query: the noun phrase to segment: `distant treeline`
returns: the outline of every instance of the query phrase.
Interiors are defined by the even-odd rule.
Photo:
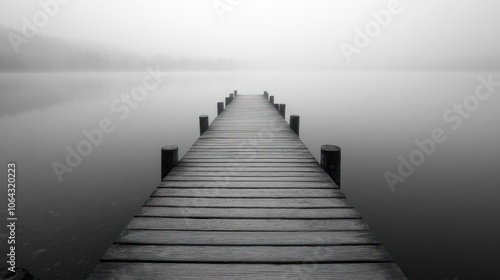
[[[115,49],[109,49],[99,46],[85,47],[75,46],[64,40],[59,38],[43,36],[39,35],[34,38],[30,39],[29,43],[19,46],[19,52],[15,53],[9,40],[8,33],[13,32],[20,33],[17,30],[6,28],[0,26],[0,72],[47,71],[143,71],[146,66],[154,66],[159,64],[162,70],[232,70],[236,67],[231,59],[221,58],[214,59],[210,58],[173,57],[159,53],[153,56],[147,57],[136,54],[131,54],[121,50]]]

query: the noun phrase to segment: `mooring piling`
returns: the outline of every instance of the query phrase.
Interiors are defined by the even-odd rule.
[[[321,166],[339,187],[341,186],[341,151],[340,147],[333,145],[321,145]]]
[[[290,115],[290,127],[299,137],[300,120],[300,116],[298,115]]]
[[[174,145],[169,145],[171,146],[166,146],[162,147],[161,152],[161,180],[163,180],[177,163],[178,161],[178,146]]]
[[[209,120],[207,115],[200,115],[199,117],[200,135],[201,136],[209,127]]]
[[[224,108],[224,103],[222,102],[218,102],[217,105],[217,115],[219,115],[223,112]]]
[[[279,111],[283,118],[287,117],[286,116],[286,104],[280,104],[279,109]]]

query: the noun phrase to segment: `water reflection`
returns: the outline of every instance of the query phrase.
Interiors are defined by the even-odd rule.
[[[270,92],[278,103],[287,103],[287,114],[301,114],[301,138],[317,158],[321,144],[336,144],[343,148],[343,190],[411,279],[443,279],[450,275],[459,275],[460,279],[491,273],[493,255],[500,247],[497,237],[500,230],[492,221],[498,220],[499,183],[497,162],[500,157],[499,98],[495,95],[477,111],[460,130],[450,132],[448,141],[392,194],[382,174],[397,167],[399,155],[405,155],[415,148],[414,139],[427,137],[434,127],[446,127],[441,115],[445,110],[471,93],[477,82],[477,73],[441,73],[241,72],[175,72],[123,121],[109,108],[113,100],[141,83],[142,73],[75,74],[0,74],[0,158],[4,161],[17,160],[19,168],[18,191],[20,220],[18,253],[20,264],[42,278],[84,279],[103,253],[158,184],[160,147],[169,144],[179,145],[181,157],[198,137],[198,115],[207,114],[212,121],[216,114],[216,103],[237,88],[240,94]],[[72,172],[65,175],[61,184],[54,174],[50,163],[65,160],[67,145],[74,147],[84,137],[81,130],[97,128],[99,121],[106,116],[117,126]],[[0,179],[5,182],[3,172]]]

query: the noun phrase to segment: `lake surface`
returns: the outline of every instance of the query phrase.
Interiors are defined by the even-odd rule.
[[[342,148],[342,189],[410,279],[499,279],[496,264],[500,247],[500,87],[488,98],[480,102],[456,130],[451,127],[458,122],[455,112],[453,122],[444,120],[442,114],[474,93],[480,74],[486,77],[488,73],[336,72],[173,72],[157,89],[152,91],[122,120],[112,107],[113,102],[123,94],[128,95],[133,87],[141,84],[145,73],[66,73],[0,74],[0,160],[5,171],[0,172],[2,191],[0,195],[2,218],[7,215],[6,171],[8,162],[17,161],[18,226],[17,231],[17,266],[24,267],[43,279],[85,279],[105,251],[160,182],[160,148],[165,145],[178,144],[181,157],[198,138],[198,115],[207,114],[212,121],[216,115],[216,104],[235,89],[241,94],[260,94],[265,90],[275,97],[275,103],[287,103],[287,114],[299,114],[301,118],[301,138],[318,159],[321,144],[336,144]],[[398,174],[399,156],[408,159],[411,152],[418,148],[414,140],[429,138],[435,128],[441,128],[447,137],[403,183],[397,183],[393,193],[384,176],[386,170]],[[65,163],[67,145],[74,150],[84,137],[82,131],[96,129],[103,118],[110,118],[115,128],[69,173],[65,173],[59,181],[52,167],[53,162]],[[0,237],[2,248],[1,260],[5,265],[6,231],[3,225]],[[500,73],[493,73],[493,80],[500,80]]]

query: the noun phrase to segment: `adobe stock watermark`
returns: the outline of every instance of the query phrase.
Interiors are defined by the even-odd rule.
[[[416,148],[409,153],[407,157],[398,156],[399,164],[396,172],[385,171],[384,176],[391,191],[394,192],[396,183],[402,183],[415,172],[416,167],[420,166],[425,162],[426,158],[431,156],[436,152],[438,144],[445,143],[448,139],[448,135],[444,128],[438,127],[430,132],[430,137],[423,139],[417,139],[414,141]],[[482,102],[490,98],[495,91],[497,87],[500,87],[500,82],[493,81],[493,75],[489,73],[488,77],[478,76],[479,83],[476,87],[473,94],[467,96],[459,103],[453,105],[443,113],[443,121],[451,126],[451,130],[456,130],[463,126],[464,119],[470,118],[473,112],[478,110]]]
[[[116,126],[111,118],[103,117],[99,122],[97,127],[89,130],[84,129],[81,131],[83,138],[73,147],[69,145],[65,146],[66,154],[64,164],[54,160],[51,165],[56,176],[61,183],[64,174],[73,172],[75,168],[79,166],[82,162],[84,157],[89,156],[95,147],[101,145],[106,135],[114,131]],[[158,64],[155,70],[150,67],[146,67],[147,74],[142,78],[142,84],[134,87],[130,90],[130,94],[123,94],[118,98],[114,99],[110,105],[111,112],[116,114],[117,118],[122,121],[128,118],[132,110],[136,109],[143,101],[147,99],[149,92],[155,90],[164,80],[170,74],[161,72]]]
[[[47,26],[50,20],[51,19],[56,17],[59,13],[62,5],[67,5],[71,0],[42,0],[37,2],[40,9],[33,14],[31,20],[25,17],[21,18],[23,24],[21,28],[21,33],[13,32],[9,32],[7,36],[12,47],[15,53],[19,53],[20,49],[19,48],[21,45],[29,43],[29,40],[32,39],[40,33],[40,30]]]
[[[221,22],[225,20],[225,14],[229,12],[233,12],[234,11],[236,7],[240,6],[243,1],[244,0],[213,0],[212,4]]]
[[[318,242],[313,253],[309,255],[304,255],[304,258],[301,264],[297,266],[293,266],[290,272],[282,276],[282,280],[296,279],[305,280],[312,279],[312,275],[319,269],[319,262],[329,256],[333,254],[335,247],[331,246],[321,246],[326,245],[332,244],[333,238],[329,235],[322,236],[318,235],[316,239]]]
[[[352,55],[356,54],[360,54],[362,50],[369,46],[373,38],[378,37],[384,28],[387,28],[392,21],[393,17],[394,16],[399,14],[403,11],[403,7],[399,0],[390,0],[387,5],[387,9],[383,9],[377,12],[371,11],[372,20],[368,21],[365,25],[363,30],[358,27],[354,28],[353,44],[342,41],[339,46],[342,52],[348,63],[352,63]]]

